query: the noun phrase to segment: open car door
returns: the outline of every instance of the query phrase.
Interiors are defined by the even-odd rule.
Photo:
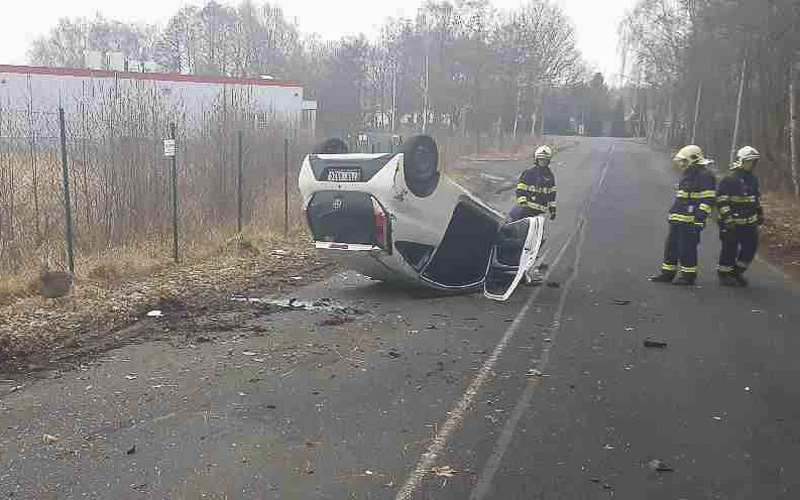
[[[516,288],[523,279],[526,271],[534,266],[541,250],[545,234],[545,217],[540,215],[505,224],[499,229],[495,243],[493,247],[484,283],[484,295],[488,298],[499,301],[505,301],[512,295]]]

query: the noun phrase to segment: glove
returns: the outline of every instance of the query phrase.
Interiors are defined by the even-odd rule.
[[[551,209],[550,212],[550,220],[555,220],[556,218],[556,211],[555,209]]]

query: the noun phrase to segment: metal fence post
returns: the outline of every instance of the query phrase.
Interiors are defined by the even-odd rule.
[[[172,212],[173,234],[173,258],[176,263],[178,262],[178,205],[177,182],[177,169],[176,165],[177,149],[177,143],[171,161],[172,198]],[[174,122],[170,124],[170,139],[176,142],[176,127]]]
[[[285,137],[284,146],[284,237],[288,237],[289,223],[289,201],[288,184],[289,162],[289,139]]]
[[[71,209],[70,196],[69,176],[67,160],[66,137],[64,109],[59,107],[59,118],[60,134],[61,156],[65,211],[66,223],[66,232],[69,272],[74,275],[74,242],[73,225]]]
[[[238,161],[237,184],[237,230],[240,235],[242,231],[242,225],[243,187],[243,130],[238,130]]]

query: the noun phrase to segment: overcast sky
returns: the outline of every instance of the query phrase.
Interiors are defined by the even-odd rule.
[[[204,0],[2,0],[2,11],[0,15],[0,64],[25,64],[27,51],[33,39],[47,32],[62,17],[86,16],[93,17],[98,11],[106,17],[120,20],[164,24],[171,14],[184,5],[203,5]],[[373,37],[386,17],[412,16],[423,0],[385,1],[374,0],[273,0],[269,3],[283,6],[285,14],[296,21],[302,32],[317,32],[324,38],[337,38],[342,35],[362,32]],[[555,0],[575,22],[578,34],[579,48],[589,62],[611,79],[618,72],[617,25],[623,14],[635,4],[637,0]],[[521,0],[493,0],[492,4],[498,8],[512,8],[522,4]],[[221,3],[237,3],[229,0],[222,0]]]

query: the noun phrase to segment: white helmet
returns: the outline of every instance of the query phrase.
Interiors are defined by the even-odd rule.
[[[535,151],[534,158],[536,165],[541,165],[548,166],[552,158],[553,153],[551,147],[547,145],[542,145]]]
[[[754,147],[750,146],[744,146],[737,151],[736,155],[736,159],[731,168],[734,169],[743,167],[743,161],[750,161],[754,162],[760,159],[760,154]]]
[[[745,146],[737,151],[737,160],[741,161],[744,160],[755,160],[760,159],[760,154],[754,147],[750,146]]]
[[[687,145],[679,150],[673,159],[675,161],[686,161],[688,165],[693,165],[697,163],[702,164],[706,164],[702,149],[696,145]]]
[[[543,145],[538,148],[535,152],[534,157],[536,159],[552,159],[553,153],[551,147],[547,145]]]

